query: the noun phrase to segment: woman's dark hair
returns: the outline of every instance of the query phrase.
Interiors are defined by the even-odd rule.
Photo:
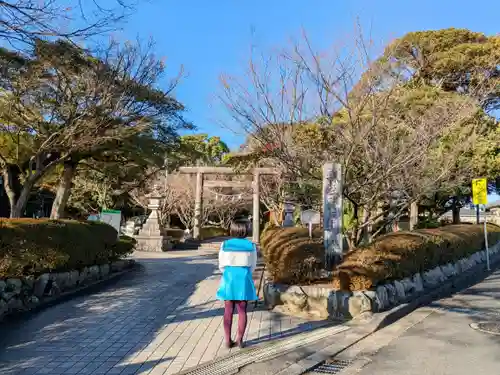
[[[248,234],[247,228],[247,224],[245,222],[239,221],[233,221],[230,226],[230,235],[231,237],[242,238],[246,238]]]

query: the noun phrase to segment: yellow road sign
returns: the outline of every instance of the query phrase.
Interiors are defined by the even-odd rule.
[[[482,204],[483,205],[487,204],[487,179],[483,178],[479,178],[481,179],[473,179],[472,184],[473,204],[478,205]]]

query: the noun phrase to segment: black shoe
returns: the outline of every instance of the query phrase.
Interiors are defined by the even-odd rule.
[[[243,349],[245,346],[244,342],[241,340],[242,341],[238,341],[237,344],[240,349]]]
[[[235,346],[235,342],[231,340],[231,341],[225,343],[226,348],[229,349],[233,348]]]

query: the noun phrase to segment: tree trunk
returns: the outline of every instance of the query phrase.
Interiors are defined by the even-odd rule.
[[[345,237],[348,247],[348,252],[356,247],[356,230],[352,230],[345,234],[344,239]]]
[[[61,178],[52,207],[51,212],[50,219],[59,219],[63,217],[65,210],[71,191],[73,177],[77,168],[77,164],[73,162],[64,162],[64,167]]]
[[[366,225],[363,229],[363,242],[364,244],[368,244],[370,243],[370,239],[372,227],[370,223],[369,225]],[[363,209],[363,220],[362,224],[366,224],[370,219],[370,211],[365,206]]]
[[[460,207],[457,203],[457,199],[455,198],[453,198],[452,209],[452,223],[455,224],[459,224],[460,222]]]
[[[275,209],[271,210],[270,211],[270,221],[274,223],[275,226],[281,226],[281,222],[279,219],[279,217],[278,210],[273,210]]]
[[[9,201],[10,208],[10,212],[12,212],[12,208],[15,206],[16,200],[16,195],[15,190],[12,183],[13,176],[10,172],[10,171],[9,167],[6,167],[6,168],[2,170],[3,183],[5,191]]]
[[[24,183],[20,194],[15,204],[11,208],[10,218],[21,218],[25,209],[30,196],[32,190],[37,180],[37,178],[31,175]]]
[[[415,230],[418,224],[418,206],[417,202],[414,202],[410,204],[409,227],[410,231]]]

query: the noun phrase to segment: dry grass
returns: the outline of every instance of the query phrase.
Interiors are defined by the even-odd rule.
[[[269,227],[263,233],[261,239],[261,249],[266,263],[266,267],[274,282],[289,283],[303,283],[310,282],[318,270],[322,267],[324,258],[324,248],[320,230],[313,231],[313,238],[309,240],[309,233],[307,228],[293,227],[289,228]]]
[[[367,290],[387,281],[409,277],[419,272],[424,272],[437,266],[456,261],[484,248],[484,234],[482,225],[451,225],[445,227],[407,232],[392,233],[379,238],[367,247],[355,249],[346,254],[341,264],[337,266],[334,273],[333,284],[336,289],[350,291]],[[489,244],[497,243],[500,239],[500,227],[493,225],[488,225]]]

